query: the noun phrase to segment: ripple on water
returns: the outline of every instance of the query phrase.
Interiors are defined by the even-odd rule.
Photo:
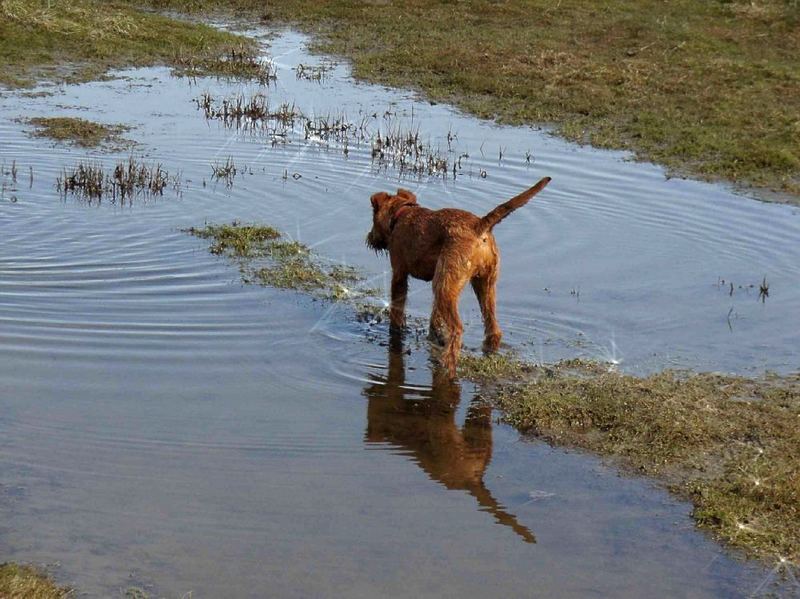
[[[266,90],[273,105],[294,101],[304,113],[375,117],[371,126],[419,126],[423,139],[452,159],[468,152],[458,178],[401,178],[372,164],[370,144],[339,146],[297,136],[276,145],[264,135],[233,131],[204,120],[191,101],[205,91],[219,95],[256,92],[256,86],[206,78],[191,84],[160,69],[137,69],[111,81],[57,87],[53,96],[32,98],[6,94],[0,108],[0,164],[18,163],[18,182],[0,175],[0,489],[24,487],[24,501],[11,502],[1,545],[6,559],[63,563],[66,578],[98,597],[129,584],[132,570],[169,596],[195,589],[210,596],[248,596],[267,586],[278,595],[419,596],[498,595],[620,596],[735,595],[756,585],[760,570],[736,563],[701,535],[691,533],[686,508],[638,480],[621,479],[593,460],[525,442],[491,419],[469,385],[451,386],[433,377],[427,343],[410,336],[402,353],[392,352],[385,326],[358,322],[350,308],[311,301],[298,294],[242,285],[236,265],[208,254],[206,242],[181,233],[181,228],[235,220],[269,223],[333,260],[361,268],[386,300],[389,262],[364,249],[363,238],[370,226],[369,194],[406,186],[428,207],[458,206],[482,214],[546,174],[554,178],[546,192],[495,229],[503,259],[498,309],[507,345],[543,362],[578,355],[621,361],[624,368],[645,371],[671,365],[745,372],[796,369],[799,330],[792,326],[800,303],[800,223],[796,209],[753,202],[714,185],[665,178],[658,167],[624,162],[624,155],[571,146],[539,130],[495,126],[416,99],[413,94],[353,83],[341,64],[322,85],[294,78],[292,66],[315,60],[303,50],[303,38],[287,32],[271,42],[280,70],[278,84]],[[181,191],[121,206],[59,197],[54,183],[61,170],[87,158],[110,167],[128,154],[88,151],[28,137],[15,118],[62,114],[133,126],[134,153],[182,178]],[[479,347],[482,326],[469,290],[461,301],[468,347]],[[409,315],[426,321],[430,307],[430,285],[413,282],[409,300]],[[231,188],[211,179],[211,166],[231,158],[239,168]],[[772,296],[762,305],[749,286],[768,276]],[[458,135],[447,154],[447,131]],[[720,279],[736,285],[731,296]]]

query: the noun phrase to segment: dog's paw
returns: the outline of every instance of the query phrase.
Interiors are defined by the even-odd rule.
[[[482,348],[484,352],[489,353],[493,353],[499,351],[502,335],[499,333],[494,333],[496,334],[487,335],[484,340]]]
[[[443,335],[439,332],[434,329],[429,329],[428,333],[427,338],[430,342],[436,345],[443,347],[445,344],[445,340]]]

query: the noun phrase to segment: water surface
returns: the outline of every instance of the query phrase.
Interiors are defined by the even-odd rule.
[[[272,88],[212,79],[177,79],[161,68],[128,70],[107,81],[55,88],[44,98],[7,91],[0,101],[0,161],[3,165],[0,219],[0,558],[50,564],[58,577],[97,597],[140,585],[157,596],[405,597],[432,596],[747,596],[768,573],[757,565],[740,561],[693,528],[688,507],[644,480],[624,478],[593,457],[522,440],[482,405],[472,386],[434,379],[426,344],[411,339],[402,349],[390,347],[385,326],[358,322],[349,308],[310,300],[303,295],[241,284],[236,266],[208,253],[206,243],[182,233],[181,228],[237,219],[272,224],[334,261],[359,266],[385,295],[389,264],[364,248],[371,192],[403,185],[429,207],[458,206],[482,214],[547,174],[554,182],[534,201],[495,229],[503,258],[498,310],[508,346],[537,361],[582,356],[612,361],[634,373],[676,366],[751,374],[798,369],[800,292],[800,216],[797,208],[759,203],[716,185],[666,178],[659,167],[628,162],[622,154],[576,147],[531,128],[499,127],[420,100],[410,93],[352,82],[346,65],[336,66],[322,82],[295,79],[295,65],[320,61],[304,50],[305,39],[289,31],[270,41],[280,77]],[[342,146],[290,133],[286,143],[205,120],[192,101],[205,91],[215,95],[266,93],[274,107],[287,100],[308,115],[340,114],[377,128],[418,126],[423,139],[452,159],[467,152],[457,177],[402,177],[373,163],[370,143]],[[87,158],[110,165],[128,154],[81,150],[30,137],[18,119],[58,114],[132,126],[133,153],[181,175],[182,191],[126,204],[61,198],[54,183],[61,170]],[[479,346],[481,329],[476,301],[465,292],[462,305],[468,347]],[[231,157],[240,169],[231,188],[211,179],[211,165]],[[429,285],[412,283],[409,311],[424,318],[430,308]],[[771,290],[765,303],[757,295],[764,276]],[[8,171],[16,160],[17,183]]]

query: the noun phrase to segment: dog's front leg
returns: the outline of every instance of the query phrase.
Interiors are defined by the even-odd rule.
[[[394,332],[401,332],[405,325],[405,320],[404,311],[408,288],[408,274],[397,271],[393,271],[391,287],[390,322],[390,330]]]

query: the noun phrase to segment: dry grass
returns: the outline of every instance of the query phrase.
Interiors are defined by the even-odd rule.
[[[58,586],[44,574],[34,568],[10,563],[0,564],[0,597],[4,599],[64,599],[71,594],[69,590]]]
[[[61,175],[57,178],[56,187],[63,196],[70,194],[89,202],[98,202],[107,197],[111,202],[132,203],[135,197],[151,198],[162,195],[169,184],[176,193],[180,194],[181,180],[179,175],[171,176],[163,169],[161,164],[148,164],[137,160],[132,156],[126,161],[117,163],[113,170],[107,170],[99,163],[81,163],[70,169],[64,169]]]
[[[127,130],[127,127],[120,125],[107,125],[73,117],[35,117],[28,121],[38,127],[34,135],[61,141],[70,142],[83,147],[97,147],[103,145],[119,148],[126,145],[126,141],[121,137],[121,133]]]

